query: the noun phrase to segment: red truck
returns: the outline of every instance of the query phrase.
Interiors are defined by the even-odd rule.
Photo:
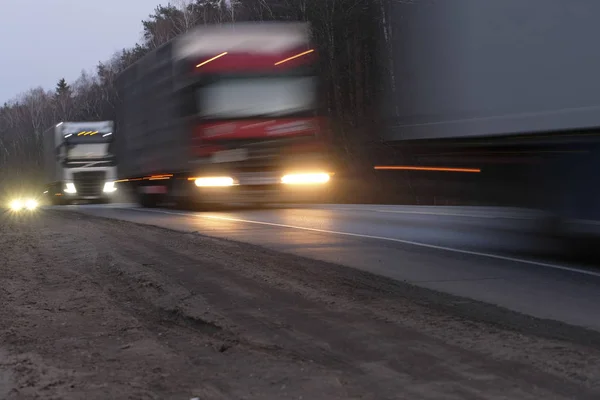
[[[310,27],[304,23],[238,23],[203,26],[176,38],[148,54],[124,71],[117,80],[120,103],[117,108],[117,129],[120,135],[116,142],[119,182],[127,182],[143,207],[152,207],[164,203],[189,204],[206,203],[267,203],[309,201],[320,201],[328,195],[332,171],[329,153],[327,120],[323,117],[317,53],[310,45]]]

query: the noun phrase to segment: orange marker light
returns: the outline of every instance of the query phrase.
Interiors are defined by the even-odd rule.
[[[286,59],[279,61],[274,64],[276,66],[289,61],[314,52],[314,49],[312,49],[295,55]]]
[[[215,60],[228,54],[228,52],[224,52],[207,60],[197,65],[196,64],[196,68],[198,68],[210,62]]]
[[[440,167],[429,167],[407,166],[375,166],[374,169],[377,170],[404,170],[427,171],[454,172],[476,173],[480,173],[482,169],[474,168],[462,168]]]

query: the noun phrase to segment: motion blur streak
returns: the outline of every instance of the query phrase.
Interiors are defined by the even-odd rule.
[[[375,166],[374,169],[377,170],[410,170],[429,171],[452,172],[478,173],[480,173],[482,169],[468,168],[461,168],[439,167],[429,167],[407,166]]]

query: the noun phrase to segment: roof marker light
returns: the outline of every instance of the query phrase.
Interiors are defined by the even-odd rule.
[[[312,49],[295,55],[293,56],[277,62],[274,65],[276,66],[284,63],[289,61],[314,52],[314,49]]]
[[[228,52],[224,52],[207,60],[197,65],[196,64],[196,68],[198,68],[210,62],[215,60],[228,54]]]

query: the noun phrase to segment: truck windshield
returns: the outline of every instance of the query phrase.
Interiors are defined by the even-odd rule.
[[[236,78],[224,79],[202,86],[197,92],[197,98],[200,116],[204,118],[242,118],[287,116],[314,111],[316,104],[316,79],[312,77],[288,77]]]

